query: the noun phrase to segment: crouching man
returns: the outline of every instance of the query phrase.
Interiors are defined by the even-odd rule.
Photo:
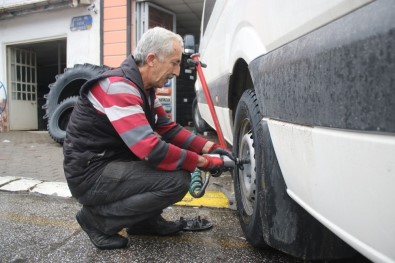
[[[119,68],[113,69],[85,83],[81,90],[79,99],[70,117],[63,146],[65,175],[72,194],[82,205],[82,209],[77,213],[76,218],[81,227],[87,234],[94,245],[100,249],[114,249],[126,247],[129,240],[117,233],[125,227],[129,235],[140,234],[165,235],[175,234],[183,228],[179,222],[166,221],[161,215],[163,209],[181,200],[188,191],[190,180],[190,173],[197,167],[203,170],[216,170],[221,168],[223,164],[222,159],[205,155],[211,153],[231,154],[214,143],[195,135],[167,118],[166,113],[155,95],[155,88],[162,87],[169,79],[179,75],[183,44],[181,36],[162,28],[157,27],[147,31],[138,43],[133,56],[127,57]]]

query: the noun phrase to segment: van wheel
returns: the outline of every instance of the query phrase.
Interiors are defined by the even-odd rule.
[[[247,240],[254,246],[269,246],[298,258],[309,260],[335,259],[353,256],[355,251],[325,227],[287,195],[287,188],[275,153],[267,123],[260,112],[256,96],[254,90],[246,90],[243,94],[237,107],[235,119],[233,148],[237,157],[248,161],[243,170],[234,169],[234,186],[240,224]]]
[[[261,166],[257,160],[262,160],[262,145],[253,141],[257,138],[262,138],[262,131],[258,125],[261,119],[261,115],[254,91],[250,90],[246,90],[240,100],[236,112],[235,119],[233,147],[237,157],[249,162],[243,165],[243,169],[234,169],[234,186],[239,220],[243,231],[248,241],[255,247],[266,247],[262,234],[261,211],[260,199],[258,195],[261,191],[261,175],[262,173]]]
[[[47,129],[48,127],[48,132],[51,138],[56,142],[62,144],[66,135],[66,129],[72,112],[74,107],[77,102],[78,98],[77,96],[73,96],[68,98],[60,103],[53,113],[49,119]]]
[[[197,99],[196,97],[193,101],[192,106],[192,118],[193,124],[195,128],[198,133],[203,133],[203,132],[211,130],[211,128],[201,116],[198,107],[197,103]]]

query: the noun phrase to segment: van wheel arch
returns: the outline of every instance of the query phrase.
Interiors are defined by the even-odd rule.
[[[254,87],[248,65],[246,61],[242,59],[238,59],[235,64],[233,68],[232,74],[230,78],[229,85],[228,99],[229,103],[228,107],[232,110],[232,118],[234,122],[237,106],[239,101],[245,90],[250,89],[254,89]]]

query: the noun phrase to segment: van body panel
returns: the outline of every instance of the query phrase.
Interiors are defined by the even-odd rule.
[[[292,0],[272,1],[252,0],[248,1],[228,0],[216,0],[215,5],[205,31],[201,38],[200,46],[201,60],[210,66],[210,70],[206,69],[205,76],[208,83],[214,80],[220,75],[225,75],[232,72],[233,68],[228,66],[234,64],[235,59],[242,58],[249,64],[255,58],[285,44],[342,16],[367,3],[372,2],[372,0],[334,0],[332,1],[320,0],[313,1],[309,0],[300,0],[296,2]],[[221,61],[221,63],[214,62]]]
[[[290,196],[332,231],[367,257],[375,262],[390,262],[390,258],[395,259],[395,254],[393,247],[395,236],[395,214],[393,206],[395,178],[392,173],[395,169],[395,136],[385,136],[377,134],[316,127],[310,127],[286,123],[274,120],[269,120],[268,125],[275,150]]]
[[[255,89],[260,101],[260,109],[266,117],[310,126],[320,126],[336,128],[380,132],[395,132],[395,94],[394,89],[395,73],[395,28],[394,3],[389,1],[387,5],[376,2],[367,6],[308,34],[251,62],[249,66]]]
[[[291,0],[273,1],[249,0],[251,1],[223,0],[216,0],[206,28],[202,32],[199,50],[201,56],[200,60],[209,66],[203,70],[207,83],[210,88],[213,101],[220,111],[229,111],[223,108],[229,107],[227,97],[222,95],[227,92],[230,76],[233,72],[233,67],[238,59],[243,59],[248,64],[255,59],[307,33],[343,16],[348,13],[372,1],[368,0],[358,0],[354,1],[344,0],[327,1],[323,0],[314,1],[308,0],[295,1]],[[230,135],[232,131],[231,121],[218,119],[224,125],[222,129],[224,133]],[[204,100],[201,84],[197,81],[196,88],[197,96]],[[213,127],[213,122],[210,115],[202,114],[202,118]],[[199,111],[209,112],[203,105],[199,104]],[[228,136],[227,141],[231,143],[232,136]],[[216,97],[222,98],[216,103]],[[228,114],[224,112],[223,117]]]

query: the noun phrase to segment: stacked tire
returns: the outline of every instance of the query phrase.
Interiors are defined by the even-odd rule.
[[[111,68],[104,66],[99,66],[86,63],[87,64],[77,64],[70,68],[66,68],[63,74],[55,75],[55,82],[49,85],[50,91],[45,97],[46,99],[46,104],[42,107],[47,111],[43,118],[48,120],[47,130],[50,136],[54,141],[62,144],[66,134],[66,129],[71,113],[78,98],[80,89],[86,81]]]
[[[193,120],[192,115],[192,110],[191,106],[195,97],[195,91],[194,87],[196,79],[196,69],[190,68],[187,62],[190,56],[183,54],[182,57],[180,73],[176,80],[176,120],[179,124],[184,126],[188,125]]]

